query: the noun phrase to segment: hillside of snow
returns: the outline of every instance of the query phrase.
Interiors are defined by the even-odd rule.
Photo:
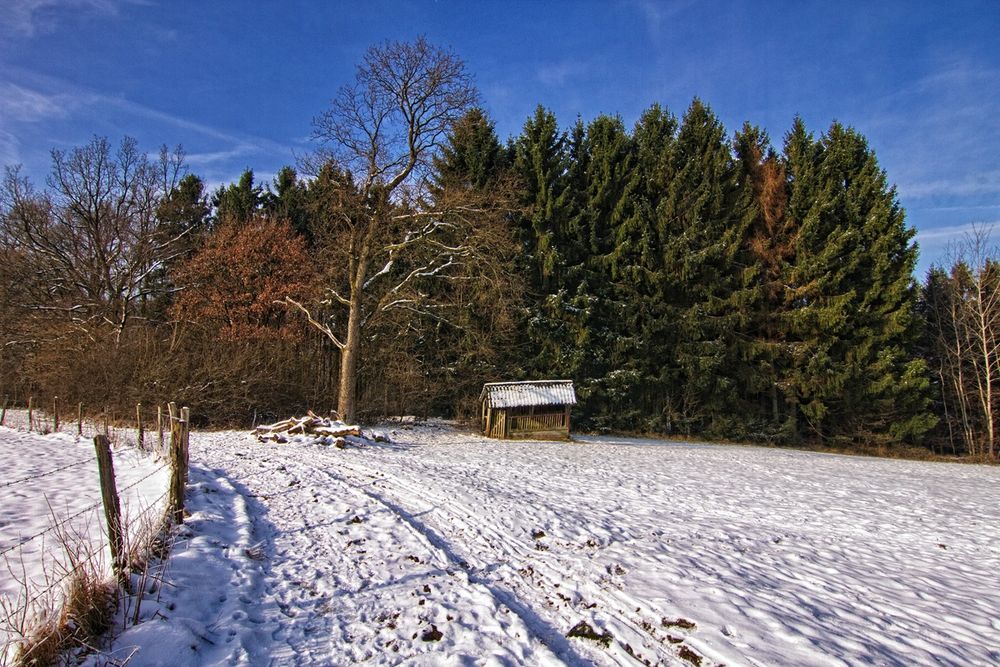
[[[392,443],[342,449],[299,443],[259,443],[243,432],[194,433],[188,507],[192,514],[180,531],[156,597],[142,608],[146,621],[124,632],[92,663],[131,656],[130,665],[322,665],[351,663],[441,665],[585,664],[834,665],[997,664],[1000,660],[1000,468],[876,459],[772,449],[617,438],[582,438],[570,443],[492,441],[441,424],[391,430]]]

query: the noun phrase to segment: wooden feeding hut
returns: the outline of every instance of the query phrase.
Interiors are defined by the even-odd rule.
[[[575,391],[571,380],[488,383],[484,385],[480,398],[484,435],[495,438],[569,439],[570,429],[570,409],[576,402]]]

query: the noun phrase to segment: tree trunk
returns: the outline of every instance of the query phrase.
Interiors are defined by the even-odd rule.
[[[799,400],[795,394],[786,396],[786,404],[788,412],[786,424],[786,427],[791,444],[798,444],[801,439],[799,431],[798,416],[798,408]]]
[[[780,412],[778,390],[776,382],[772,381],[770,389],[771,410],[772,416],[772,423],[777,425],[780,424]]]
[[[338,412],[341,419],[349,423],[355,420],[357,377],[357,364],[361,340],[361,311],[360,294],[352,294],[349,312],[347,337],[340,355],[340,370],[338,400]]]
[[[977,281],[977,289],[976,318],[978,343],[982,356],[980,401],[984,415],[987,432],[987,449],[989,457],[993,458],[995,435],[993,408],[993,387],[994,361],[992,353],[992,335],[987,321],[991,314],[986,311],[988,307],[983,294],[984,290],[983,282],[986,278],[981,274]]]

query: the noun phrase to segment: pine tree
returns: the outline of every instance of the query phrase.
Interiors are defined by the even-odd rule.
[[[563,260],[559,252],[560,241],[565,237],[567,217],[566,204],[567,187],[565,176],[567,168],[566,135],[559,131],[555,116],[539,105],[533,117],[526,121],[522,134],[516,142],[514,169],[523,182],[525,203],[529,212],[522,221],[521,231],[531,286],[541,294],[549,293],[559,282]]]
[[[819,142],[814,142],[798,119],[786,142],[786,154],[793,183],[788,211],[799,223],[795,258],[789,269],[790,289],[786,321],[793,354],[785,388],[791,405],[797,404],[813,433],[823,439],[842,440],[880,435],[896,439],[917,438],[935,422],[927,411],[929,387],[925,362],[911,357],[919,332],[914,314],[916,294],[912,273],[916,260],[916,248],[912,243],[913,230],[905,227],[903,211],[867,143],[858,133],[835,122]]]
[[[746,123],[732,142],[738,166],[739,212],[744,218],[745,235],[739,265],[743,272],[741,283],[741,304],[749,313],[742,321],[740,336],[744,346],[742,374],[739,380],[745,401],[742,407],[748,427],[754,425],[756,437],[772,440],[781,438],[785,420],[779,372],[788,364],[782,318],[785,302],[785,285],[788,261],[793,257],[796,231],[786,214],[788,203],[788,184],[785,166],[771,147],[767,134],[759,128]]]
[[[183,235],[186,239],[188,248],[197,245],[198,237],[207,230],[210,210],[208,203],[203,180],[194,174],[186,174],[161,202],[156,213],[165,235],[174,236]]]
[[[587,160],[586,187],[582,219],[586,220],[586,257],[583,268],[587,295],[591,296],[587,329],[587,344],[577,371],[578,389],[584,398],[583,408],[596,426],[609,427],[620,425],[618,420],[631,418],[630,405],[637,391],[638,378],[634,370],[626,365],[634,349],[634,334],[628,326],[629,312],[639,304],[628,302],[631,293],[624,285],[624,277],[631,269],[619,243],[619,230],[638,215],[642,205],[641,183],[636,180],[636,158],[634,145],[619,117],[599,116],[587,126],[586,137]]]
[[[506,154],[497,137],[494,124],[481,108],[473,108],[457,121],[446,143],[442,148],[440,155],[435,156],[433,161],[434,169],[433,180],[438,188],[446,187],[483,188],[497,180],[506,168]]]
[[[279,170],[273,181],[274,191],[269,187],[261,196],[261,207],[267,216],[273,219],[287,222],[296,233],[304,238],[309,245],[313,242],[312,235],[309,227],[308,192],[306,184],[300,181],[296,170],[290,166],[286,166]]]
[[[160,266],[150,274],[148,281],[159,286],[154,297],[143,303],[143,316],[155,320],[165,318],[175,292],[171,274],[178,265],[188,260],[202,245],[210,230],[210,210],[203,180],[194,174],[186,174],[161,201],[156,212],[159,228],[159,235],[164,239],[175,239],[172,253],[164,258]]]
[[[676,118],[658,105],[653,105],[642,114],[633,131],[633,142],[636,162],[627,190],[633,203],[628,206],[629,213],[615,229],[616,246],[612,259],[612,273],[621,301],[629,305],[619,323],[618,357],[612,364],[632,384],[629,400],[632,410],[620,409],[621,419],[645,430],[668,430],[668,407],[662,361],[673,353],[672,329],[659,285],[663,274],[663,254],[657,229],[657,210],[674,176],[675,162],[674,150],[678,126]]]
[[[579,362],[578,350],[584,344],[577,323],[586,306],[575,301],[572,284],[581,279],[573,266],[582,259],[582,251],[578,251],[580,227],[570,227],[574,222],[569,173],[574,164],[567,154],[567,137],[559,130],[554,114],[539,106],[533,116],[526,121],[522,133],[513,144],[513,171],[520,183],[524,213],[520,218],[520,235],[522,251],[521,268],[527,283],[525,327],[531,351],[524,364],[524,374],[534,377],[572,377]]]
[[[815,268],[816,260],[822,253],[826,242],[815,205],[820,190],[819,171],[823,156],[822,147],[807,130],[801,118],[796,117],[790,130],[785,137],[783,153],[790,184],[786,216],[789,223],[797,232],[793,257],[787,267],[785,301],[781,330],[786,342],[787,359],[779,371],[779,386],[785,397],[787,418],[784,427],[784,438],[791,442],[798,442],[803,435],[799,417],[803,404],[811,414],[823,411],[823,406],[813,400],[813,380],[828,371],[823,367],[829,360],[829,337],[825,336],[824,321],[832,326],[842,315],[821,297],[827,268],[821,263]]]
[[[725,422],[736,397],[736,385],[731,375],[737,352],[732,341],[736,315],[731,300],[735,291],[733,265],[743,234],[734,204],[737,197],[734,164],[722,124],[706,105],[696,98],[684,116],[677,138],[674,156],[674,175],[658,208],[658,233],[663,251],[664,270],[660,285],[666,315],[675,327],[673,353],[668,350],[664,360],[667,389],[676,426],[688,432],[704,429],[721,433],[727,429]]]
[[[238,182],[225,187],[220,186],[213,195],[212,204],[215,209],[215,217],[218,222],[232,222],[236,224],[247,224],[262,207],[265,200],[263,187],[254,183],[254,174],[252,170],[248,169],[242,173]]]
[[[520,276],[517,271],[513,227],[498,225],[493,232],[506,240],[495,247],[508,252],[497,263],[504,266],[503,276],[484,276],[432,286],[436,290],[449,293],[439,301],[460,305],[452,318],[414,323],[415,335],[408,352],[420,363],[427,380],[438,387],[437,406],[442,412],[453,412],[458,404],[469,410],[469,397],[475,395],[482,383],[506,377],[521,360],[513,322],[516,317],[514,310],[496,301],[497,292],[484,289],[482,280],[494,285],[506,281],[505,299],[517,303],[521,295]],[[437,208],[447,209],[449,199],[460,193],[469,209],[477,206],[494,207],[512,211],[517,208],[514,200],[521,195],[509,172],[506,153],[495,132],[494,124],[481,109],[473,108],[457,121],[440,153],[433,160],[431,195]],[[463,239],[444,240],[455,247],[461,245]]]

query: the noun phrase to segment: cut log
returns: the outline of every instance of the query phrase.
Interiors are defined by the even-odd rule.
[[[319,435],[338,437],[341,437],[349,435],[358,436],[362,435],[359,426],[352,426],[344,425],[342,426],[323,426],[317,427],[311,431]]]
[[[314,435],[318,438],[342,438],[348,436],[362,437],[360,426],[350,425],[340,421],[319,417],[310,411],[305,417],[295,417],[279,421],[272,424],[260,425],[255,428],[253,434],[262,442],[288,442],[292,436],[301,435]]]

